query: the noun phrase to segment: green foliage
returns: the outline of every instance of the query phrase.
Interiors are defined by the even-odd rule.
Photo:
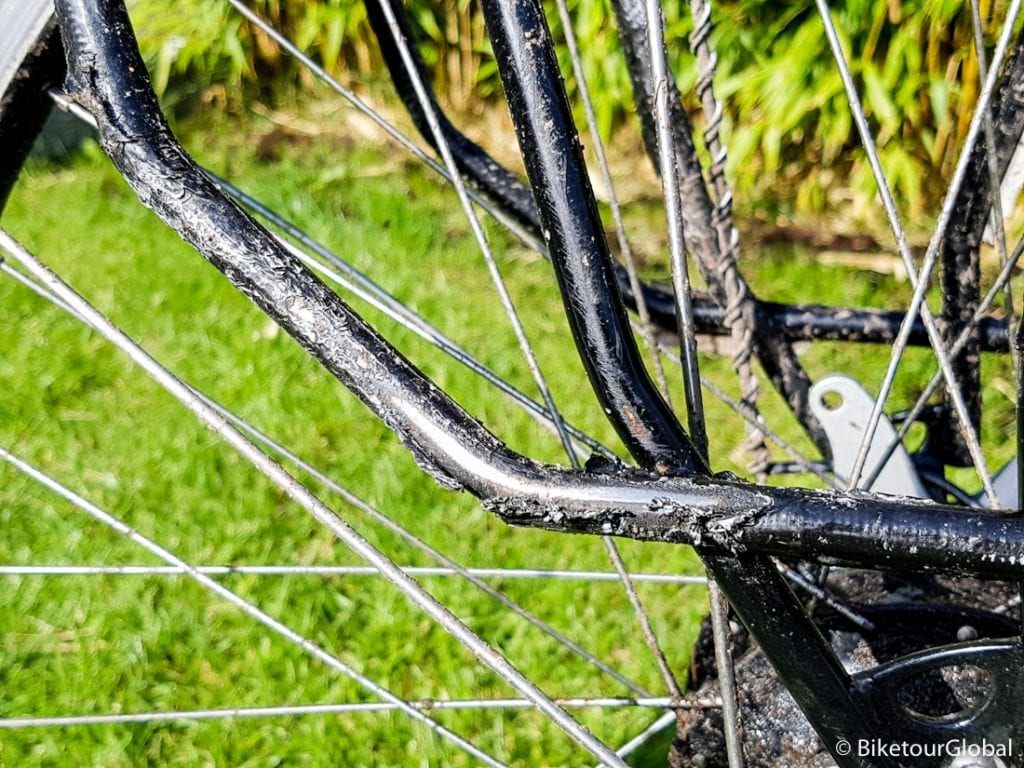
[[[756,0],[740,0],[722,5],[716,37],[720,57],[719,90],[730,106],[732,169],[741,188],[791,191],[801,209],[833,208],[842,201],[829,198],[833,189],[846,196],[855,192],[854,203],[862,207],[874,203],[874,183],[854,130],[843,87],[818,15],[811,6],[790,6],[780,13],[777,4]],[[832,14],[895,194],[918,216],[944,185],[938,182],[951,171],[966,129],[966,120],[978,91],[978,65],[973,49],[969,5],[959,2],[850,0],[835,7]],[[998,0],[983,5],[990,29],[996,29],[1005,4]]]
[[[874,184],[858,140],[820,19],[811,4],[783,5],[765,0],[729,0],[715,4],[714,43],[720,57],[716,89],[726,103],[731,175],[742,199],[793,200],[799,210],[846,210],[853,218],[863,218],[874,201]],[[978,89],[978,64],[973,49],[969,5],[955,0],[847,0],[832,11],[896,196],[917,217],[935,200],[956,159]],[[199,97],[228,102],[267,92],[283,81],[306,77],[273,40],[247,22],[221,0],[178,0],[172,7],[154,0],[133,0],[132,5],[145,54],[153,69],[157,88],[172,106]],[[467,110],[500,94],[500,85],[477,0],[414,0],[407,5],[421,48],[441,97],[455,110]],[[362,3],[349,0],[255,0],[249,5],[322,65],[353,83],[371,78],[382,70]],[[568,0],[602,134],[607,137],[631,121],[631,88],[607,0]],[[691,15],[686,3],[666,3],[667,33],[674,66],[699,127],[701,120],[692,88],[697,72],[687,44]],[[1007,0],[984,0],[982,10],[990,31],[998,29]],[[549,15],[558,41],[562,36],[554,1],[549,0]],[[558,50],[565,73],[571,71],[565,46]],[[575,82],[566,78],[570,95],[575,96]]]
[[[177,0],[173,5],[153,0],[128,0],[143,53],[153,73],[156,90],[173,105],[199,98],[227,102],[267,91],[299,76],[301,70],[273,39],[241,16],[222,0]],[[344,68],[365,72],[371,71],[376,63],[363,3],[346,0],[320,0],[312,4],[299,0],[255,0],[248,4],[256,14],[268,20],[301,50],[331,72]]]
[[[5,227],[175,372],[224,402],[456,560],[474,566],[606,569],[606,553],[599,539],[504,527],[468,497],[437,488],[389,431],[142,205],[92,144],[66,168],[30,164],[5,211]],[[109,346],[14,281],[0,283],[0,354],[0,442],[193,563],[361,564]],[[183,579],[6,576],[0,594],[0,716],[133,712],[359,701],[366,693]],[[243,182],[248,191],[351,260],[525,391],[532,383],[457,204],[430,172],[397,159],[380,146],[334,135],[283,146],[277,162],[250,159],[255,129],[208,112],[184,137],[211,167]],[[0,766],[407,765],[466,765],[468,757],[404,718],[380,714],[200,721],[0,732]],[[223,582],[403,697],[466,698],[507,695],[507,688],[481,669],[392,589],[375,580],[230,576]],[[147,564],[136,546],[85,518],[9,466],[0,466],[0,560],[28,564]],[[568,420],[607,442],[615,438],[585,383],[548,266],[497,229],[489,232],[522,315],[549,383]],[[508,580],[500,588],[652,690],[661,683],[620,586]],[[891,276],[825,265],[809,251],[778,250],[744,263],[759,296],[848,306],[899,305],[910,298],[910,285]],[[461,581],[440,579],[427,585],[526,672],[565,696],[619,690],[511,617]],[[559,443],[487,386],[371,307],[356,307],[423,370],[518,450],[542,460],[559,460]],[[553,726],[531,712],[448,713],[442,722],[462,734],[478,738],[516,765],[580,765],[584,759]],[[642,595],[674,668],[683,670],[706,605],[702,590],[650,584]],[[1014,450],[1013,378],[1007,357],[984,356],[986,446],[998,467]],[[876,382],[890,356],[885,346],[815,344],[800,358],[814,377],[841,369]],[[743,424],[725,405],[707,398],[717,469],[741,472]],[[694,554],[683,547],[622,541],[627,562],[655,572],[699,572]],[[643,709],[582,712],[584,723],[609,743],[622,743],[651,720]],[[399,562],[424,566],[426,560],[334,496],[324,494],[329,503]],[[933,371],[930,353],[910,350],[891,400],[892,410],[907,408]],[[809,448],[780,398],[765,386],[761,412],[791,443]],[[704,356],[701,370],[725,387],[733,375],[729,358]],[[684,389],[678,366],[667,371],[672,392]],[[664,750],[643,765],[664,765]]]

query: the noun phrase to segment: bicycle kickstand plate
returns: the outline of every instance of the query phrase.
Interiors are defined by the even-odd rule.
[[[840,374],[832,374],[819,380],[811,389],[811,410],[826,432],[832,450],[834,474],[845,482],[851,475],[859,448],[867,428],[875,402],[871,395],[853,378]],[[888,448],[895,443],[895,447],[877,475],[869,490],[876,492],[921,498],[929,498],[912,460],[902,444],[892,423],[883,415],[880,419],[871,441],[862,477],[870,477],[883,459]]]

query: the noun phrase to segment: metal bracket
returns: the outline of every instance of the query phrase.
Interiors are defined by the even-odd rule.
[[[855,379],[845,375],[833,374],[818,381],[811,389],[811,410],[824,428],[832,449],[833,471],[841,480],[846,480],[852,471],[857,451],[866,430],[875,400]],[[869,491],[920,498],[929,498],[912,460],[901,443],[894,449]],[[869,475],[881,460],[887,448],[897,437],[897,432],[889,420],[883,416],[878,425],[872,440],[865,467],[865,476]]]

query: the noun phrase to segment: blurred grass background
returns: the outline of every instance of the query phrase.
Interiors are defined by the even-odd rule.
[[[384,427],[139,203],[91,141],[67,157],[33,160],[16,189],[2,224],[172,369],[240,413],[465,565],[606,569],[603,545],[591,539],[508,529],[464,496],[442,492],[422,473]],[[535,392],[453,194],[285,60],[279,50],[216,0],[134,1],[134,18],[158,88],[189,151],[364,269],[521,389]],[[0,441],[191,562],[354,564],[358,562],[106,344],[27,291],[4,279],[0,284]],[[3,577],[0,605],[0,716],[21,716],[362,700],[365,694],[181,578],[101,577]],[[811,214],[822,229],[882,228],[813,12],[749,1],[719,4],[720,89],[731,110],[731,171],[749,230],[754,220]],[[399,715],[366,714],[0,732],[0,765],[465,765],[469,758]],[[851,2],[835,13],[852,24],[848,40],[903,208],[923,230],[972,91],[966,10],[960,3]],[[388,586],[368,579],[231,576],[226,582],[378,681],[411,698],[511,695]],[[648,278],[665,276],[663,217],[631,128],[628,86],[602,2],[577,0],[574,7],[606,137],[630,192],[627,218]],[[0,467],[0,563],[130,564],[153,561],[7,467]],[[585,382],[547,264],[489,223],[488,232],[557,401],[570,421],[617,449],[617,441]],[[892,308],[911,293],[883,247],[860,261],[829,262],[813,247],[753,242],[744,269],[759,294],[774,300]],[[621,589],[613,584],[504,581],[500,588],[653,692],[663,689]],[[439,89],[466,125],[503,126],[496,78],[475,4],[454,0],[410,5]],[[456,580],[431,579],[426,586],[554,695],[623,694],[623,690]],[[300,46],[394,115],[359,3],[259,0],[252,5],[292,33]],[[558,443],[479,380],[356,300],[354,306],[421,368],[517,450],[547,461],[563,461]],[[579,765],[585,759],[541,717],[529,712],[445,713],[436,717],[520,765]],[[683,678],[706,598],[701,588],[639,586],[675,668]],[[986,432],[997,467],[1012,449],[1012,380],[1006,361],[985,356]],[[812,376],[851,370],[871,389],[888,359],[889,348],[816,344],[801,357]],[[717,470],[743,471],[743,424],[726,407],[707,396]],[[638,570],[701,573],[696,557],[684,548],[622,542],[628,564]],[[582,710],[579,717],[609,743],[622,743],[652,719],[651,713]],[[329,494],[326,499],[401,564],[429,565],[424,557]],[[907,407],[932,371],[929,354],[908,354],[890,409]],[[683,45],[689,13],[666,3],[683,89],[695,78]],[[772,425],[806,451],[810,447],[776,396],[768,391],[762,408]],[[735,395],[726,357],[702,355],[703,371]],[[664,764],[664,745],[637,759],[638,766]],[[671,389],[683,397],[679,373],[669,365]]]
[[[373,416],[140,204],[93,144],[68,162],[35,164],[23,175],[3,224],[170,368],[246,417],[465,566],[608,568],[603,545],[590,539],[508,529],[470,498],[440,490]],[[0,442],[193,563],[359,564],[355,558],[105,343],[23,288],[1,282]],[[182,578],[100,577],[5,577],[0,599],[0,713],[6,716],[202,708],[366,700],[366,694]],[[354,261],[516,384],[534,391],[468,231],[449,193],[421,170],[382,148],[314,142],[286,149],[275,163],[257,163],[239,153],[249,144],[205,123],[186,139],[199,156]],[[0,732],[2,765],[467,765],[467,757],[398,715],[357,715]],[[390,587],[376,580],[237,576],[227,583],[379,682],[410,698],[467,698],[514,695]],[[0,563],[131,564],[155,561],[4,465],[0,470]],[[660,690],[656,669],[636,633],[621,586],[509,580],[497,586],[650,690]],[[527,327],[567,417],[607,441],[613,438],[583,380],[546,265],[494,230],[503,265],[526,314]],[[467,585],[452,579],[431,579],[427,587],[550,691],[562,696],[627,693]],[[357,302],[362,312],[431,376],[518,449],[541,459],[559,459],[558,443],[490,389],[420,341]],[[439,720],[520,764],[577,765],[583,757],[533,712],[437,713]],[[683,674],[703,605],[703,589],[640,585],[676,668]],[[693,554],[682,548],[626,544],[623,549],[632,568],[701,573]],[[402,565],[433,563],[330,494],[326,500]],[[613,743],[626,740],[653,717],[647,712],[582,712],[582,719]]]

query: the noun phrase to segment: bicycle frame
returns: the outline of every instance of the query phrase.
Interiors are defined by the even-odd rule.
[[[712,476],[702,456],[645,375],[617,287],[623,282],[608,252],[539,0],[484,0],[483,7],[536,200],[536,222],[544,233],[579,352],[607,414],[642,469],[619,468],[599,473],[543,465],[511,451],[419,371],[241,209],[225,197],[176,142],[156,103],[121,0],[56,0],[67,64],[67,92],[95,115],[104,149],[140,198],[369,407],[397,435],[423,468],[447,489],[468,491],[508,524],[693,545],[837,761],[843,767],[898,765],[884,758],[874,762],[836,750],[840,740],[914,738],[922,742],[1024,740],[1024,725],[1013,713],[1024,688],[1024,647],[1020,638],[986,638],[921,652],[855,675],[846,672],[769,557],[882,570],[943,573],[1017,582],[1024,580],[1024,512],[997,515],[911,499],[760,486]],[[910,675],[966,663],[988,671],[997,682],[990,705],[968,719],[928,722],[912,716],[897,703],[896,690]],[[779,307],[778,314],[789,338],[827,336],[853,319],[835,320],[826,309]],[[1008,347],[1006,325],[992,322],[982,334],[988,349]],[[25,154],[14,153],[0,169],[0,191],[13,182]],[[36,118],[14,129],[24,138],[36,131],[46,107],[33,101]],[[902,321],[900,313],[888,313],[886,323]],[[863,336],[849,324],[847,336]]]

